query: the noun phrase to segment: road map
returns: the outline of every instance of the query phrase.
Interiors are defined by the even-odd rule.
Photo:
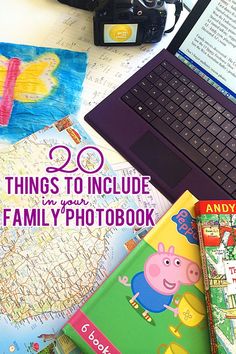
[[[42,208],[43,194],[8,194],[6,189],[5,176],[46,176],[46,167],[54,165],[61,166],[67,158],[64,149],[58,149],[53,156],[53,164],[49,157],[49,151],[53,146],[62,145],[69,147],[72,152],[71,160],[68,166],[70,170],[76,169],[76,156],[84,147],[94,145],[90,138],[78,123],[71,125],[70,118],[66,118],[1,151],[0,158],[0,271],[0,353],[34,353],[40,351],[54,340],[56,334],[69,318],[121,260],[127,255],[127,250],[124,246],[125,242],[135,237],[135,231],[133,227],[51,227],[11,227],[2,225],[2,214],[5,208]],[[119,195],[96,195],[90,196],[81,194],[79,199],[89,200],[90,207],[117,208],[132,208],[136,209],[136,205],[129,196]],[[66,196],[65,186],[61,186],[59,194],[47,193],[46,198],[59,203],[60,199],[77,200],[78,196],[71,191],[70,195]],[[92,150],[85,153],[82,160],[87,169],[94,169],[99,158]],[[114,176],[114,172],[106,161],[99,173],[104,176]],[[75,175],[84,178],[86,174],[79,169]],[[49,214],[51,206],[44,207]]]

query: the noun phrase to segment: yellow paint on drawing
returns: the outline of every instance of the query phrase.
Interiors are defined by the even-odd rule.
[[[17,78],[14,90],[14,99],[24,103],[29,102],[35,102],[40,100],[50,95],[51,91],[58,85],[58,81],[53,75],[53,73],[58,66],[60,62],[59,58],[56,54],[52,53],[45,53],[37,58],[36,60],[29,62],[22,62],[20,68],[20,73]],[[8,59],[0,55],[0,95],[2,95],[7,72],[7,67]]]

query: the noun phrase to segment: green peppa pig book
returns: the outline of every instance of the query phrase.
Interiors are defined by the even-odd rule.
[[[80,310],[76,312],[63,329],[64,333],[73,340],[83,353],[124,354],[155,354],[159,353],[172,354],[189,354],[210,353],[210,345],[202,278],[200,256],[194,210],[194,204],[198,201],[190,192],[186,191],[139,244],[90,298]]]

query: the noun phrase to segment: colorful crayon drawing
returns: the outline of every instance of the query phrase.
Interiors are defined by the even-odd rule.
[[[74,52],[66,50],[2,43],[0,45],[0,142],[14,143],[42,128],[53,123],[62,117],[71,114],[75,114],[79,109],[81,91],[87,64],[87,57],[85,53]]]

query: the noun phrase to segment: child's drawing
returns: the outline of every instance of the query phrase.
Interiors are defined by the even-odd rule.
[[[76,113],[79,109],[80,95],[85,74],[87,59],[86,54],[66,50],[2,43],[0,46],[0,141],[13,143],[50,124],[64,116]]]

